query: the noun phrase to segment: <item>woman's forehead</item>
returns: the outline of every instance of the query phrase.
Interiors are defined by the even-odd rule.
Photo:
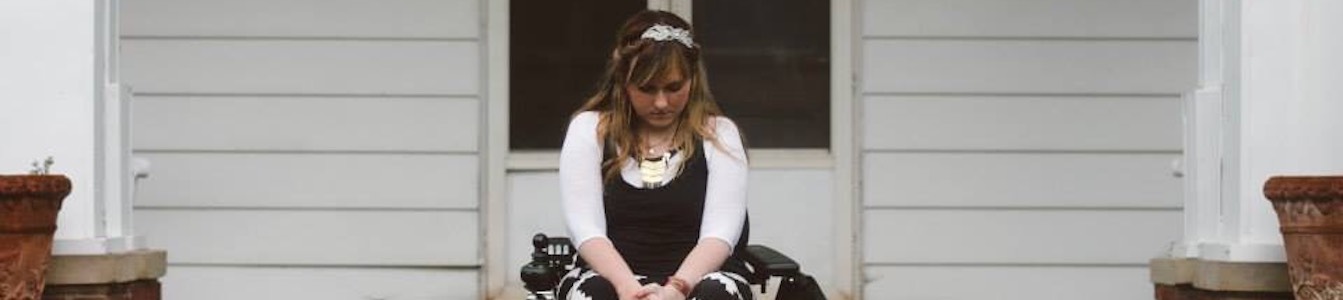
[[[640,83],[640,85],[661,85],[679,82],[685,80],[684,72],[679,67],[672,64],[667,64],[652,74],[647,79]]]
[[[683,81],[684,75],[680,68],[673,66],[669,66],[665,68],[650,80],[651,83],[663,84],[668,83],[672,83],[676,82]]]
[[[689,76],[693,67],[684,55],[674,47],[655,47],[664,45],[655,45],[641,51],[631,62],[631,68],[628,79],[632,83],[639,85],[653,84],[658,85],[683,81]]]

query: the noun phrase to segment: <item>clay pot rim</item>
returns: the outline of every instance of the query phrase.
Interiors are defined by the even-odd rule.
[[[1343,201],[1343,176],[1272,176],[1264,185],[1263,190],[1264,194],[1271,202],[1292,201]]]
[[[47,175],[0,175],[0,199],[5,199],[13,197],[36,196],[56,196],[63,197],[69,194],[72,187],[71,181],[65,175],[57,174],[49,174]]]

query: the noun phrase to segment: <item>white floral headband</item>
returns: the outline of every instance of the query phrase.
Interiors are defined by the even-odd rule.
[[[641,38],[645,39],[649,39],[657,41],[663,41],[674,40],[684,45],[689,48],[695,48],[694,43],[690,36],[690,32],[687,30],[663,24],[655,24],[642,33]]]

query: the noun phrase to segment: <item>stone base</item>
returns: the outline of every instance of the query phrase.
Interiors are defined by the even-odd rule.
[[[1160,300],[1267,300],[1294,299],[1287,273],[1286,263],[1265,263],[1206,261],[1193,259],[1158,258],[1150,261],[1151,279],[1155,286],[1155,299]]]
[[[47,300],[161,300],[161,285],[158,279],[166,274],[166,252],[159,250],[138,250],[129,252],[100,255],[52,255],[51,263],[47,270],[46,284],[42,299]]]
[[[158,280],[152,279],[119,283],[91,284],[59,285],[46,285],[42,300],[161,300],[161,286]]]

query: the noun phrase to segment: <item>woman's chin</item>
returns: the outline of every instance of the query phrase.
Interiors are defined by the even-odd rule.
[[[645,120],[645,124],[651,129],[659,130],[664,129],[668,129],[674,124],[674,120],[670,118],[665,119],[649,119]]]

